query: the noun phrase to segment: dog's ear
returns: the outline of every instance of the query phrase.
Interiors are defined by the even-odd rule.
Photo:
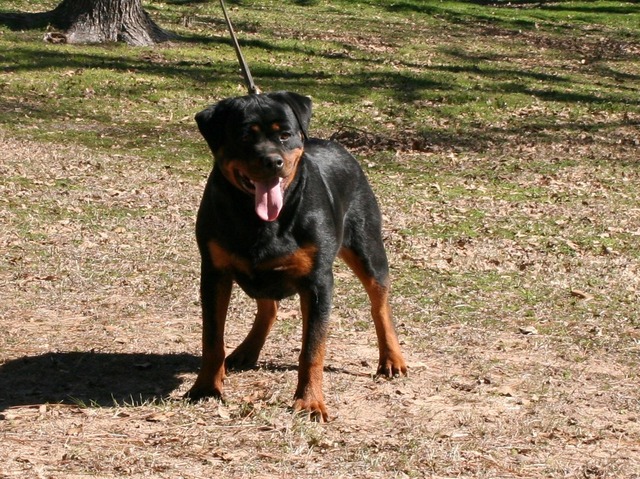
[[[211,150],[215,153],[222,145],[224,140],[226,119],[228,109],[225,102],[223,101],[210,106],[196,114],[195,119],[200,132],[207,142]]]
[[[282,91],[269,94],[272,98],[278,101],[282,101],[289,105],[293,111],[295,115],[305,139],[308,137],[308,129],[312,113],[312,102],[310,98],[306,96],[291,92]]]

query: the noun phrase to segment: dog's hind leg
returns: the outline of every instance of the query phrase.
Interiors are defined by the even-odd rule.
[[[340,250],[340,256],[361,281],[369,297],[371,304],[371,312],[375,327],[379,351],[379,361],[377,374],[392,377],[407,374],[407,366],[401,352],[398,339],[394,328],[389,300],[388,266],[381,239],[375,241],[375,251],[368,255],[354,248],[344,247]]]
[[[277,301],[265,299],[257,299],[257,313],[251,330],[243,341],[226,359],[225,364],[227,370],[242,370],[251,369],[256,366],[260,352],[265,343],[267,337],[276,319],[278,305]]]

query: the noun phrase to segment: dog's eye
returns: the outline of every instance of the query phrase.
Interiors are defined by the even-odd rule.
[[[279,137],[281,142],[284,142],[290,139],[291,138],[291,134],[289,133],[281,133]]]

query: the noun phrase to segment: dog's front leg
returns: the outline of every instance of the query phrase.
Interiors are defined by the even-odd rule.
[[[201,295],[203,326],[202,333],[202,365],[196,380],[191,389],[186,393],[185,397],[194,401],[210,396],[221,399],[225,370],[224,364],[225,358],[224,335],[226,316],[232,288],[232,279],[230,275],[212,269],[208,262],[203,260],[201,282]]]
[[[303,334],[302,347],[299,360],[298,383],[294,397],[295,401],[293,407],[296,412],[307,412],[312,419],[324,422],[328,420],[328,415],[323,396],[323,372],[326,340],[331,306],[331,299],[333,284],[331,273],[327,273],[329,280],[321,285],[299,290],[303,322]]]

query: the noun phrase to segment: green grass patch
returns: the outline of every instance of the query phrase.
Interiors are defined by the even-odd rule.
[[[345,123],[384,134],[389,126],[444,143],[459,142],[482,147],[496,122],[513,121],[513,113],[532,104],[544,106],[538,115],[500,127],[500,132],[528,130],[535,132],[551,130],[558,110],[565,107],[615,112],[638,110],[638,99],[620,79],[637,77],[638,66],[624,42],[639,40],[633,22],[640,17],[635,4],[566,2],[556,5],[507,4],[487,5],[470,2],[396,2],[385,7],[372,2],[244,2],[233,12],[242,43],[256,79],[264,90],[291,89],[312,95],[316,103],[315,130],[326,135]],[[0,89],[4,99],[0,123],[19,132],[28,117],[31,128],[23,134],[39,136],[33,127],[93,148],[145,151],[145,140],[159,129],[181,128],[200,109],[217,99],[242,92],[235,60],[216,4],[152,3],[148,8],[161,24],[179,34],[181,39],[168,47],[132,49],[117,45],[87,46],[45,45],[37,32],[4,31],[0,43],[4,53]],[[582,47],[571,51],[573,39],[566,26],[590,28],[581,35]],[[432,40],[449,28],[457,31],[446,44]],[[23,1],[6,4],[5,11],[28,9]],[[474,37],[493,37],[491,42],[474,41]],[[557,69],[557,62],[565,62],[566,68]],[[314,23],[306,20],[313,13]]]

